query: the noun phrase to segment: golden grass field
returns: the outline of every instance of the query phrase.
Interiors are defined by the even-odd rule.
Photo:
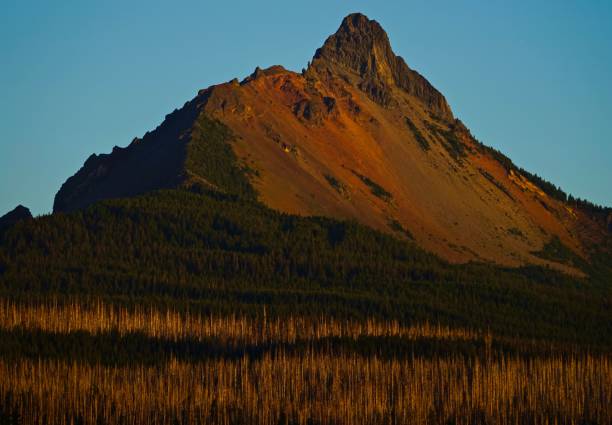
[[[399,356],[357,353],[347,348],[315,348],[310,344],[297,352],[279,344],[257,356],[247,354],[186,360],[174,358],[152,365],[141,364],[115,365],[52,359],[25,358],[14,360],[0,359],[0,397],[6,418],[28,424],[57,423],[105,423],[316,424],[446,424],[587,423],[612,424],[612,359],[605,355],[562,353],[538,356],[526,356],[498,353],[473,356],[449,353],[429,357],[415,354]],[[155,338],[171,340],[213,338],[227,347],[264,346],[269,343],[305,341],[313,342],[330,337],[356,339],[364,337],[477,341],[490,343],[495,337],[487,333],[427,325],[404,327],[396,322],[364,322],[298,318],[280,319],[206,316],[150,309],[130,310],[100,303],[29,305],[2,301],[0,305],[0,327],[5,330],[40,330],[61,334],[84,331],[95,334],[115,331],[125,334],[140,332]]]

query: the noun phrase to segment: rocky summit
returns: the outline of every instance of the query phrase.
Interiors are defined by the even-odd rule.
[[[402,58],[394,54],[387,35],[379,23],[357,12],[346,17],[337,32],[326,40],[323,46],[316,51],[310,69],[323,78],[327,75],[340,75],[351,80],[373,100],[384,106],[390,105],[395,99],[393,89],[398,88],[419,99],[434,113],[444,119],[451,120],[453,116],[444,96],[439,92],[419,73],[409,68]]]

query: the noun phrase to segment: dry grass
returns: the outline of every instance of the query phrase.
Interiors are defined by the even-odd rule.
[[[0,303],[0,329],[22,328],[28,330],[39,330],[56,333],[67,333],[77,331],[86,331],[92,334],[106,333],[115,331],[122,335],[139,332],[154,338],[161,338],[174,341],[183,340],[201,341],[213,338],[230,347],[237,345],[256,345],[270,342],[283,343],[294,343],[299,340],[314,340],[330,337],[346,337],[355,339],[361,336],[386,337],[391,336],[409,339],[426,338],[461,340],[473,340],[491,337],[490,335],[471,330],[454,328],[426,323],[407,327],[401,325],[396,321],[379,321],[371,319],[363,322],[322,317],[317,319],[297,317],[269,320],[264,311],[259,319],[235,316],[205,316],[198,314],[180,313],[170,310],[161,311],[151,308],[138,308],[133,311],[99,302],[83,305],[79,303],[59,304],[17,304],[3,299]]]
[[[264,353],[261,357],[217,358],[186,362],[173,359],[156,366],[137,364],[121,367],[63,361],[23,359],[13,362],[0,359],[0,404],[8,414],[27,424],[83,422],[87,424],[106,423],[312,424],[447,424],[586,423],[610,424],[612,420],[612,362],[609,356],[573,355],[526,358],[511,356],[470,357],[462,355],[386,358],[375,355],[365,356],[346,350],[304,350],[298,353],[279,349]],[[393,335],[405,338],[434,335],[438,338],[477,339],[491,337],[474,332],[427,325],[405,328],[394,322],[344,322],[295,318],[280,320],[211,317],[146,310],[130,312],[98,303],[89,308],[73,304],[62,306],[21,305],[0,301],[0,326],[4,328],[41,329],[62,333],[78,330],[101,333],[116,330],[123,332],[141,331],[151,336],[167,338],[216,338],[233,344],[257,341],[315,340],[326,336]]]
[[[593,357],[526,361],[515,359],[491,362],[474,359],[420,359],[390,360],[346,354],[326,354],[307,352],[300,355],[286,355],[281,352],[267,355],[255,361],[245,358],[230,361],[221,359],[195,363],[169,362],[161,367],[136,366],[119,368],[41,361],[20,361],[15,364],[0,363],[0,395],[12,394],[12,404],[25,423],[38,423],[43,416],[50,423],[76,416],[86,423],[165,423],[177,420],[184,423],[196,422],[217,424],[244,423],[262,424],[299,423],[375,424],[380,423],[486,423],[499,424],[532,423],[577,423],[583,418],[607,425],[612,419],[612,367],[609,359]]]

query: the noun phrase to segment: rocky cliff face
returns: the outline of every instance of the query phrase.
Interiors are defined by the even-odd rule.
[[[56,196],[54,211],[66,211],[82,208],[100,199],[136,195],[150,190],[196,184],[214,190],[256,197],[269,207],[292,214],[329,216],[342,219],[353,219],[401,238],[408,238],[452,262],[488,261],[510,266],[539,263],[572,273],[578,272],[569,264],[537,254],[554,238],[582,257],[588,255],[589,248],[608,237],[605,226],[566,204],[551,197],[502,156],[478,143],[460,121],[455,119],[444,97],[429,82],[394,54],[382,26],[361,14],[347,15],[337,32],[318,49],[309,68],[299,75],[278,66],[256,70],[247,78],[209,87],[172,114],[154,131],[107,155],[93,155],[75,175],[67,180]]]

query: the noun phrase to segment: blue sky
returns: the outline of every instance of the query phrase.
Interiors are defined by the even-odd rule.
[[[279,64],[299,72],[328,35],[335,31],[344,15],[357,10],[380,22],[388,32],[394,51],[430,80],[447,98],[456,116],[463,120],[477,138],[509,155],[517,164],[561,186],[566,191],[601,204],[612,205],[612,2],[607,1],[346,1],[268,2],[152,1],[3,1],[0,23],[0,215],[22,202],[36,214],[50,213],[54,196],[65,179],[76,172],[90,154],[110,152],[114,145],[123,146],[157,126],[166,115],[209,85],[247,76],[257,66]]]

